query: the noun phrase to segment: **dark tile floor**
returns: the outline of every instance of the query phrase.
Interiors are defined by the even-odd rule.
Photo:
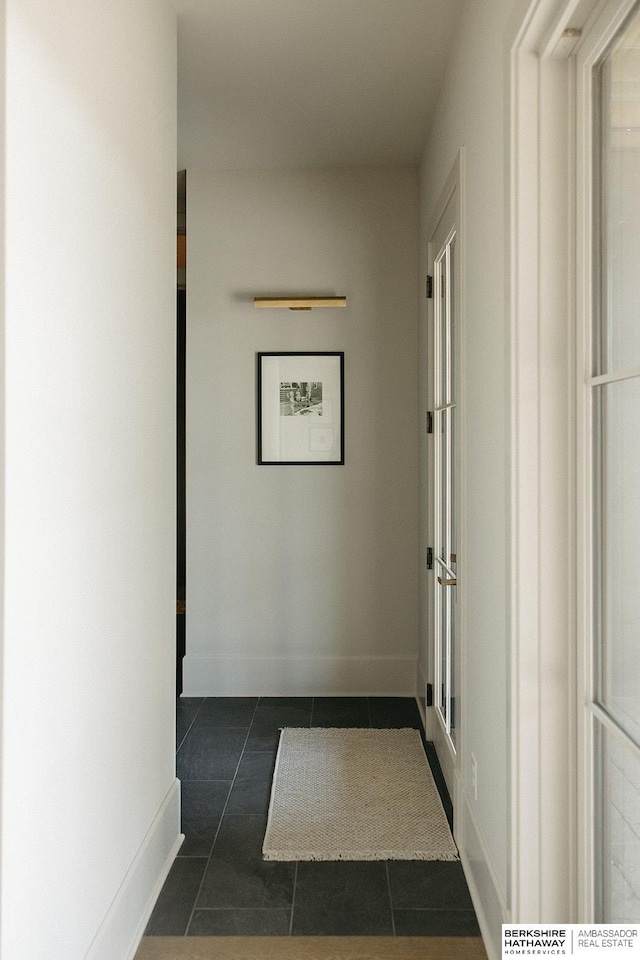
[[[478,936],[479,930],[460,863],[412,861],[275,863],[263,861],[261,853],[279,730],[282,726],[311,726],[388,728],[411,727],[422,730],[416,702],[409,698],[180,698],[177,707],[177,774],[182,782],[182,816],[185,841],[165,883],[145,934],[158,936],[239,935]],[[433,747],[424,744],[450,823],[452,815],[451,805]]]

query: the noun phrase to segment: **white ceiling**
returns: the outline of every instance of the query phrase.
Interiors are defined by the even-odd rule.
[[[196,160],[227,168],[418,164],[441,83],[460,0],[173,0],[178,11],[179,167],[186,168]]]

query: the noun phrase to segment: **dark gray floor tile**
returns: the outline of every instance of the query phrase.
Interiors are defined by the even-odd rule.
[[[235,780],[230,796],[226,812],[230,815],[266,815],[268,811],[271,792],[271,783],[267,780]]]
[[[268,812],[274,763],[274,754],[262,752],[254,753],[245,751],[242,758],[229,800],[226,812],[231,815],[264,814]]]
[[[292,697],[294,698],[261,698],[258,704],[250,731],[246,750],[253,751],[270,751],[275,753],[278,748],[280,729],[284,727],[309,727],[311,718],[312,698]]]
[[[389,861],[388,865],[391,896],[394,910],[405,908],[413,908],[437,910],[474,910],[461,864],[457,862],[435,861]]]
[[[177,777],[182,780],[225,780],[234,778],[248,731],[242,728],[221,728],[193,725],[177,753]]]
[[[206,697],[189,697],[179,696],[176,700],[176,711],[177,715],[188,715],[195,716]]]
[[[312,727],[368,728],[370,724],[368,701],[366,697],[316,697],[313,702]]]
[[[313,697],[309,696],[263,696],[259,698],[258,710],[265,712],[278,712],[294,709],[298,710],[302,709],[307,710],[311,708]]]
[[[181,785],[181,815],[182,831],[185,835],[185,840],[179,852],[179,857],[208,857],[211,851],[221,816],[231,788],[231,780],[223,781],[192,781],[184,780]]]
[[[174,862],[166,880],[145,931],[146,936],[181,936],[185,934],[198,891],[207,863],[207,858],[178,858]]]
[[[203,882],[197,907],[257,908],[262,907],[291,907],[295,863],[265,862],[262,858],[262,849],[266,820],[265,816],[229,816],[225,813]]]
[[[205,699],[201,697],[195,698],[189,698],[179,697],[176,702],[176,747],[178,748],[187,733]]]
[[[296,727],[308,727],[311,719],[312,697],[270,697],[260,699],[255,713],[254,724],[260,726],[281,727],[285,726]]]
[[[397,936],[424,936],[463,937],[480,936],[480,931],[474,911],[460,910],[448,910],[402,909],[394,911],[394,921]]]
[[[206,699],[198,712],[195,722],[199,725],[207,725],[223,727],[250,727],[258,700],[257,697],[250,698],[238,697],[216,697]]]
[[[275,908],[265,908],[263,909],[196,909],[188,931],[188,936],[289,936],[291,909]]]
[[[280,735],[280,725],[265,723],[258,724],[254,721],[250,729],[246,747],[246,751],[270,752],[274,758],[278,748]]]
[[[399,697],[369,697],[369,706],[371,718],[371,726],[375,728],[410,728],[421,729],[421,720],[415,699],[409,697],[405,698]]]
[[[393,936],[393,930],[386,871],[384,862],[302,862],[298,864],[292,931],[294,936]]]
[[[249,751],[246,747],[238,769],[237,780],[253,780],[270,781],[273,775],[275,759],[271,752],[259,752]]]

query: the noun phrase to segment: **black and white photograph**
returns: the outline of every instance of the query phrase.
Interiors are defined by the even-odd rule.
[[[311,415],[322,416],[322,382],[315,381],[311,382],[288,382],[280,383],[280,416],[306,416]]]
[[[305,464],[340,465],[344,463],[344,413],[343,398],[344,376],[344,353],[259,353],[257,357],[257,402],[258,413],[257,436],[258,445],[257,464]]]

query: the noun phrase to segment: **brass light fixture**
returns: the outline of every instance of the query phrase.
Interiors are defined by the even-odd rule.
[[[263,308],[287,308],[291,310],[303,311],[307,311],[317,307],[346,307],[346,297],[327,297],[293,298],[282,297],[276,298],[262,298],[256,297],[254,300],[254,307]]]

